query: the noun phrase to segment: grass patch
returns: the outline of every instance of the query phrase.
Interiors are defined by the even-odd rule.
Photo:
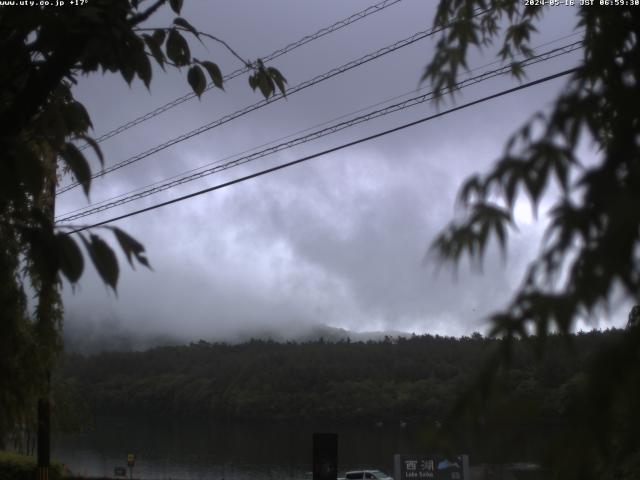
[[[37,480],[37,459],[33,456],[29,456],[7,451],[0,451],[0,480]],[[53,461],[49,471],[49,480],[58,480],[64,478],[62,463]]]

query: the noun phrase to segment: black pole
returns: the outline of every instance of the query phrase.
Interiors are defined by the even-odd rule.
[[[313,480],[337,480],[337,451],[338,435],[334,433],[313,433]]]
[[[44,381],[46,382],[44,396],[38,399],[37,415],[38,429],[37,434],[38,480],[48,480],[48,476],[50,464],[50,405],[51,383],[51,369],[53,364],[55,339],[57,334],[55,323],[55,305],[58,300],[57,295],[56,272],[49,267],[43,268],[37,308],[37,326],[40,348],[43,353],[41,360],[44,364]],[[55,156],[51,159],[52,165],[52,172],[45,179],[48,183],[48,204],[44,208],[50,222],[48,227],[52,237],[54,233],[57,161]]]
[[[50,404],[48,398],[40,398],[38,401],[38,425],[37,448],[38,472],[38,480],[48,480],[48,471],[50,463]]]

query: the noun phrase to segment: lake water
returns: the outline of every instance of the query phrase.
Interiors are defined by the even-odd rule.
[[[300,479],[311,478],[312,436],[313,432],[334,432],[338,434],[338,452],[339,472],[360,468],[378,468],[392,474],[393,454],[424,452],[425,447],[420,428],[410,424],[404,428],[396,422],[382,426],[336,426],[325,423],[289,423],[216,425],[207,422],[181,421],[165,419],[100,419],[94,431],[82,434],[57,436],[52,440],[53,456],[67,465],[74,473],[92,476],[112,476],[115,466],[125,466],[128,452],[136,455],[134,477],[149,479],[182,479],[243,480]]]

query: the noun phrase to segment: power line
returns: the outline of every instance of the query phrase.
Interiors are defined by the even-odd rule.
[[[248,175],[182,196],[119,216],[90,225],[86,225],[72,230],[69,234],[76,233],[107,224],[176,203],[220,189],[271,173],[289,167],[359,144],[432,120],[457,111],[521,90],[576,72],[580,69],[576,67],[529,82],[482,98],[420,119],[412,122],[365,137],[313,154]],[[70,226],[60,225],[64,228],[73,228]]]
[[[228,169],[239,166],[277,152],[332,134],[358,124],[418,105],[433,99],[434,92],[432,91],[368,113],[308,134],[241,157],[232,161],[173,179],[157,185],[151,185],[136,193],[125,195],[120,198],[97,205],[61,215],[56,221],[64,222],[71,221],[114,208],[125,204]],[[571,44],[556,48],[520,62],[520,66],[524,68],[567,54],[581,47],[582,42],[578,41]],[[461,89],[511,72],[511,64],[459,82],[450,90],[444,92]]]
[[[342,65],[288,89],[286,95],[278,94],[268,99],[264,99],[195,129],[126,159],[91,175],[92,180],[137,162],[169,147],[227,123],[233,120],[281,99],[290,97],[294,94],[312,86],[390,53],[433,35],[448,28],[460,20],[419,32],[413,35]],[[80,185],[77,181],[59,189],[57,195],[64,193]],[[485,11],[476,10],[474,16],[479,15]]]
[[[204,169],[252,152],[256,153],[258,149],[269,146],[296,136],[333,123],[338,121],[407,96],[426,89],[426,85],[421,85],[417,90],[413,89],[409,91],[358,109],[312,126],[275,139],[222,158],[199,167],[193,168],[172,176],[96,202],[93,202],[88,205],[68,211],[60,215],[60,217],[66,216],[106,204],[134,194],[141,193],[145,190],[155,187],[191,174],[196,174]],[[583,34],[585,30],[579,30],[535,46],[532,50],[536,51],[541,48]],[[491,66],[500,64],[504,65],[504,61],[500,59],[494,61],[474,68],[468,71],[468,73],[473,73]],[[569,49],[569,51],[561,52],[556,55],[548,57],[547,60],[572,51],[575,44],[571,44],[554,50]],[[524,58],[518,61],[527,61],[532,58],[536,58],[553,53],[550,51],[530,58],[520,55]],[[59,221],[63,219],[58,218]]]
[[[400,2],[401,0],[384,0],[350,16],[340,20],[329,26],[321,29],[316,32],[273,52],[261,59],[266,63],[310,42],[329,34],[358,21],[372,14],[382,11],[388,7]],[[196,93],[190,92],[167,103],[145,114],[123,124],[110,131],[96,138],[95,141],[99,143],[115,136],[133,127],[165,112],[183,103],[196,97]],[[234,71],[223,77],[223,82],[226,82],[249,71],[249,68],[245,66]],[[215,84],[211,83],[204,89],[207,91],[213,88]],[[79,149],[86,149],[90,145],[86,144]]]

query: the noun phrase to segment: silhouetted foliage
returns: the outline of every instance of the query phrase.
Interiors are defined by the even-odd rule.
[[[635,305],[631,310],[629,314],[628,319],[627,328],[631,328],[640,326],[640,305]]]
[[[20,422],[30,408],[30,398],[45,391],[47,374],[60,347],[59,334],[61,315],[59,288],[62,276],[75,285],[84,271],[84,249],[105,284],[116,291],[120,267],[113,249],[102,237],[92,232],[71,234],[75,227],[58,228],[53,222],[56,185],[60,176],[70,173],[89,197],[93,171],[81,145],[89,146],[102,166],[105,161],[99,146],[88,133],[92,125],[89,113],[73,96],[72,87],[81,75],[111,72],[120,74],[129,85],[136,77],[150,89],[154,62],[164,69],[167,65],[178,68],[187,67],[187,81],[199,97],[207,86],[206,73],[215,87],[222,88],[222,75],[216,63],[193,58],[187,38],[210,40],[221,44],[252,70],[251,87],[258,85],[265,98],[275,94],[275,87],[284,92],[286,81],[277,69],[242,59],[223,41],[208,33],[199,31],[180,15],[183,2],[175,0],[91,0],[75,7],[53,8],[37,3],[26,8],[18,6],[0,6],[0,151],[3,157],[0,167],[0,282],[1,290],[0,331],[0,442],[7,427]],[[116,227],[103,227],[111,231],[131,266],[137,263],[149,267],[143,244]],[[146,28],[144,23],[167,3],[176,15],[169,27]],[[36,310],[33,321],[27,317],[25,288],[35,291]]]
[[[640,9],[584,6],[577,9],[578,23],[575,28],[584,29],[584,54],[576,70],[548,113],[538,112],[509,139],[502,156],[487,174],[470,177],[463,185],[458,199],[468,214],[463,220],[451,223],[435,240],[431,249],[439,260],[456,264],[464,256],[481,263],[488,242],[494,236],[502,249],[506,248],[507,234],[515,226],[513,211],[516,200],[525,193],[535,211],[553,180],[560,192],[549,213],[549,223],[541,251],[528,268],[523,282],[506,308],[492,316],[492,335],[511,340],[535,333],[542,343],[550,331],[571,332],[579,318],[593,318],[608,305],[617,290],[636,303],[640,297],[640,147],[639,137],[640,77]],[[571,409],[576,427],[571,438],[559,444],[558,456],[568,468],[556,468],[557,478],[623,478],[620,470],[628,459],[639,457],[640,444],[636,435],[619,435],[622,422],[632,431],[640,429],[640,413],[630,405],[640,405],[640,344],[637,331],[629,328],[587,373],[584,385]],[[442,25],[457,17],[466,18],[458,28],[445,30],[423,78],[440,90],[453,85],[471,47],[485,48],[499,40],[502,59],[513,61],[514,75],[520,76],[516,55],[531,56],[530,35],[544,16],[554,9],[529,5],[517,0],[441,0],[435,22]],[[509,362],[512,346],[506,341],[503,355],[493,360],[476,392],[482,392],[500,373],[500,366]],[[594,164],[578,158],[577,148],[581,138],[591,140],[599,150]]]
[[[21,455],[11,452],[0,451],[0,477],[4,480],[27,480],[36,478],[37,472],[37,463],[34,456]],[[51,480],[59,480],[66,477],[63,465],[58,462],[53,462],[48,475]]]

